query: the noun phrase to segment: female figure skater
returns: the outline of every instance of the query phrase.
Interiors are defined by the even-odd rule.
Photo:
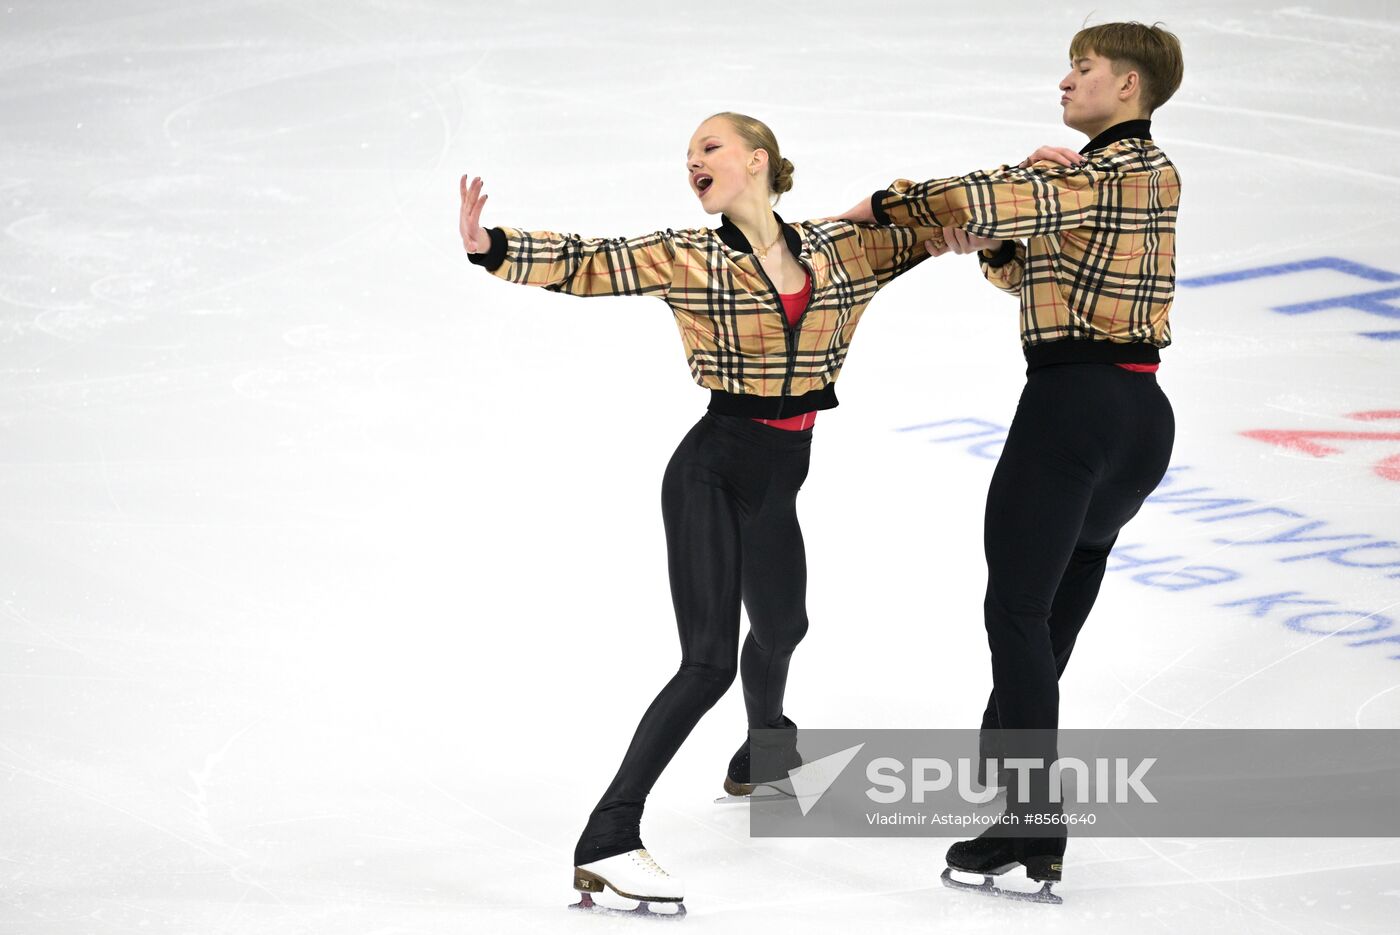
[[[744,115],[721,112],[702,123],[690,141],[687,158],[690,186],[707,213],[722,215],[719,229],[666,230],[633,238],[585,239],[575,235],[481,227],[482,180],[461,179],[460,234],[471,261],[507,281],[580,296],[648,295],[667,302],[677,322],[693,377],[712,394],[707,412],[681,441],[662,478],[662,502],[671,588],[682,650],[681,666],[645,712],[613,781],[592,813],[575,850],[574,887],[584,894],[579,906],[594,907],[590,895],[606,887],[631,900],[681,902],[684,886],[649,857],[639,835],[645,797],[689,733],[741,672],[749,728],[794,728],[782,711],[789,658],[807,629],[805,552],[794,503],[807,471],[815,414],[838,405],[834,387],[859,318],[878,289],[929,256],[925,241],[943,247],[939,229],[897,228],[830,220],[786,224],[773,210],[774,197],[791,189],[793,169],[767,125]],[[739,795],[751,789],[747,742],[735,756],[725,788]],[[739,653],[740,601],[748,610],[751,629]]]

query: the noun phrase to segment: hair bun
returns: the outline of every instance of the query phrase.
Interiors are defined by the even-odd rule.
[[[769,127],[751,116],[727,111],[713,115],[710,119],[724,118],[743,140],[747,148],[754,151],[762,149],[768,154],[767,180],[772,194],[778,196],[792,188],[793,163],[781,157],[777,141]]]
[[[778,166],[772,181],[772,188],[775,193],[780,194],[789,191],[792,187],[792,178],[795,168],[792,162],[786,158],[782,158]]]

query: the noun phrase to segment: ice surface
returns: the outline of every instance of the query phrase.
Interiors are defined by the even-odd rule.
[[[925,178],[1018,160],[1040,144],[1081,145],[1057,118],[1068,39],[1086,18],[1164,20],[1184,41],[1187,80],[1153,125],[1184,179],[1178,266],[1183,279],[1331,256],[1381,273],[1322,267],[1180,291],[1162,379],[1179,417],[1174,483],[1299,515],[1149,503],[1121,541],[1164,563],[1111,574],[1064,683],[1063,724],[1079,727],[1400,727],[1400,643],[1355,644],[1400,632],[1400,553],[1390,547],[1283,562],[1339,545],[1239,544],[1319,520],[1312,534],[1400,539],[1400,481],[1382,475],[1400,440],[1348,437],[1321,457],[1240,434],[1257,430],[1393,435],[1400,421],[1349,415],[1400,411],[1399,342],[1365,334],[1400,330],[1399,298],[1288,315],[1272,308],[1400,288],[1400,13],[1383,1],[1278,7],[1237,3],[757,4],[361,2],[14,3],[0,8],[0,517],[0,928],[7,932],[508,932],[620,930],[622,924],[565,914],[572,845],[646,704],[677,662],[658,503],[661,468],[706,401],[687,374],[672,320],[657,300],[578,300],[506,286],[466,264],[455,230],[458,174],[487,178],[487,222],[609,236],[706,223],[684,181],[682,152],[697,122],[723,108],[769,121],[798,172],[785,217],[832,215],[896,176]],[[805,727],[974,725],[990,681],[981,617],[980,507],[993,461],[969,451],[995,433],[936,442],[1008,422],[1022,381],[1014,301],[987,288],[969,260],[948,256],[896,283],[870,307],[840,382],[843,406],[822,416],[801,506],[810,564],[810,633],[794,662],[787,709]],[[1391,932],[1400,911],[1400,844],[1392,840],[1076,840],[1059,909],[978,901],[939,886],[944,840],[748,840],[745,811],[711,804],[745,722],[733,691],[696,730],[652,795],[644,831],[651,849],[689,884],[688,931]],[[1284,590],[1333,603],[1324,619],[1221,605]],[[1229,568],[1238,580],[1188,589],[1189,565]]]

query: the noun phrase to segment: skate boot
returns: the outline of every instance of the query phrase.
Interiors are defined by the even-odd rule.
[[[1051,891],[1051,885],[1062,880],[1062,864],[1066,841],[1064,837],[1016,837],[994,836],[990,830],[976,839],[954,843],[947,852],[947,867],[940,876],[945,886],[986,895],[1053,904],[1062,904],[1062,899]],[[1024,866],[1027,879],[1044,884],[1039,891],[1025,892],[996,886],[992,879],[1016,867]],[[983,876],[982,884],[971,884],[955,879],[952,875],[954,871]]]
[[[753,776],[751,738],[747,737],[731,759],[723,786],[726,793],[733,798],[743,798],[753,796],[756,790],[761,794],[793,795],[787,772],[802,765],[802,759],[796,748],[796,725],[784,715],[783,728],[792,731],[780,740],[766,740],[767,746],[759,758],[760,762],[770,767],[776,764],[782,769],[774,775]]]
[[[685,915],[683,882],[662,869],[644,848],[574,867],[574,888],[581,893],[580,901],[571,908],[613,915],[643,916],[661,919],[679,919]],[[593,894],[602,894],[606,888],[624,899],[638,901],[636,908],[620,909],[594,903]],[[669,903],[675,906],[675,912],[657,912],[651,908],[651,903]]]

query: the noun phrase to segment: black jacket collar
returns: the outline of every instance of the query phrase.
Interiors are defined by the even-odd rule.
[[[721,215],[722,223],[717,233],[724,244],[734,250],[750,254],[755,253],[747,238],[737,226],[725,215]],[[776,219],[789,252],[795,258],[802,254],[802,241],[796,230],[784,223],[783,219],[775,213]]]
[[[1104,148],[1116,142],[1127,139],[1151,139],[1151,119],[1136,119],[1122,122],[1106,129],[1088,143],[1080,150],[1080,154],[1086,154],[1092,151]]]

